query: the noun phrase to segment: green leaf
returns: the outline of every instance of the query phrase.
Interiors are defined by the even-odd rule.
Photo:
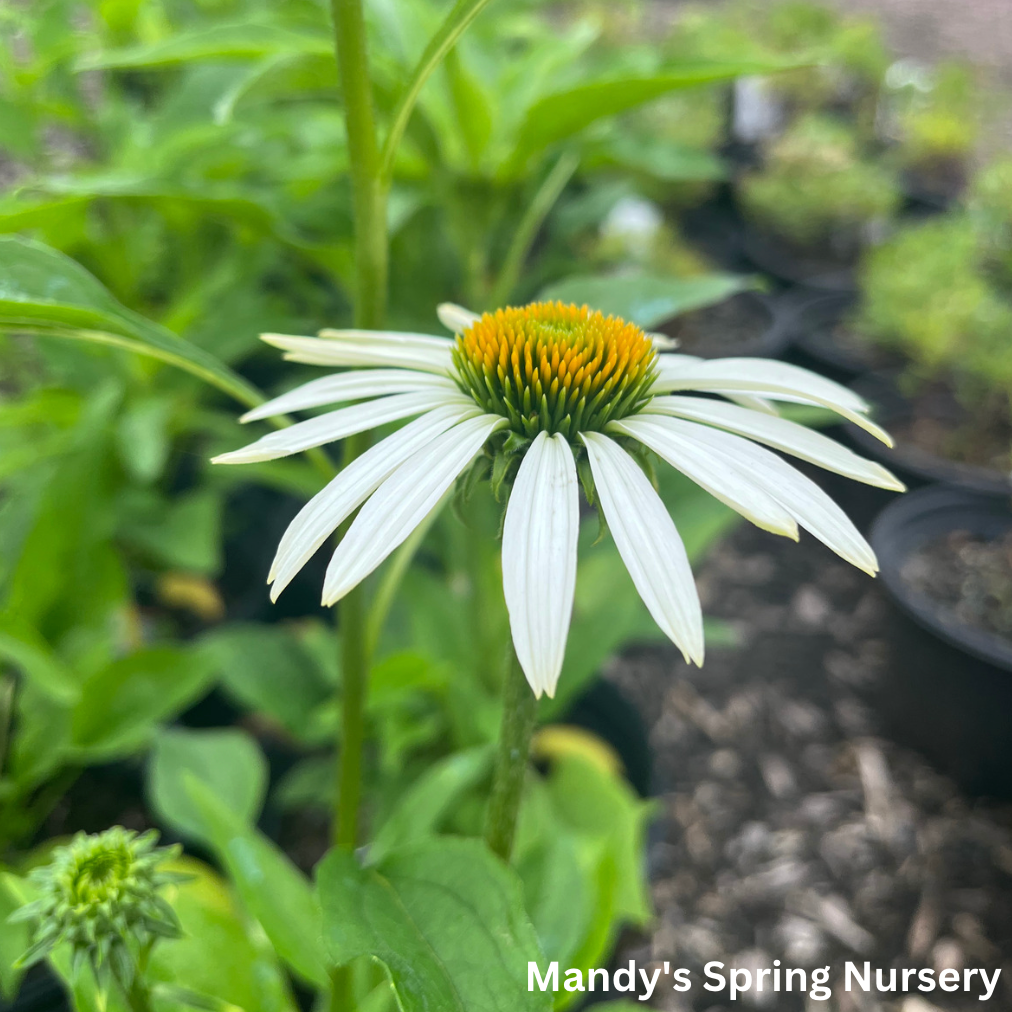
[[[183,988],[210,999],[213,1007],[222,1007],[224,1002],[248,1012],[290,1012],[294,1007],[283,972],[267,941],[243,916],[227,883],[203,863],[186,856],[168,866],[169,870],[187,874],[187,881],[172,888],[166,895],[179,919],[183,934],[179,939],[160,941],[153,951],[148,971],[150,981]],[[159,1002],[156,1007],[168,1007]]]
[[[604,313],[619,316],[648,330],[679,314],[720,302],[732,295],[755,286],[754,280],[744,276],[728,274],[714,274],[685,278],[668,278],[637,273],[616,275],[576,275],[551,284],[540,293],[539,298],[545,300],[558,300],[579,305],[585,304]]]
[[[27,922],[9,923],[8,918],[24,904],[23,897],[14,893],[7,883],[13,884],[18,881],[13,875],[6,873],[0,864],[0,925],[4,926],[0,934],[0,998],[13,1002],[24,971],[13,968],[15,962],[29,947],[30,926]]]
[[[633,172],[644,173],[656,179],[671,183],[720,181],[727,178],[727,170],[721,159],[709,151],[690,147],[663,137],[632,135],[621,133],[602,145],[600,156],[607,162]],[[594,154],[587,159],[593,165]]]
[[[615,886],[615,916],[621,921],[642,925],[651,917],[651,911],[645,872],[647,823],[653,812],[653,803],[641,801],[621,778],[608,773],[596,764],[576,755],[561,755],[554,760],[547,787],[558,816],[574,831],[606,840],[614,858],[617,875]]]
[[[241,23],[214,25],[176,34],[156,42],[132,46],[83,57],[77,63],[76,70],[172,67],[185,62],[231,59],[251,59],[279,54],[332,55],[333,41],[324,33],[297,32],[275,25]]]
[[[187,791],[187,777],[198,779],[217,799],[217,803],[226,808],[245,824],[253,825],[258,818],[266,793],[268,773],[266,762],[255,740],[242,729],[189,730],[172,728],[162,730],[156,737],[150,760],[148,788],[152,806],[159,817],[183,835],[208,843],[210,835],[200,810]]]
[[[541,957],[536,937],[523,908],[520,885],[513,873],[477,841],[445,838],[418,843],[388,855],[376,868],[361,868],[353,855],[334,850],[318,868],[318,887],[324,918],[325,937],[333,960],[342,965],[363,955],[380,960],[387,968],[403,1012],[538,1012],[551,1008],[551,994],[527,990],[527,963]]]
[[[220,572],[222,549],[221,527],[222,495],[215,489],[202,489],[184,495],[167,503],[159,497],[142,504],[141,513],[123,524],[120,537],[132,547],[154,558],[160,566],[212,576]]]
[[[236,624],[210,633],[203,638],[204,649],[215,665],[222,683],[231,695],[245,707],[275,719],[296,738],[304,740],[313,735],[316,710],[331,699],[333,690],[313,657],[292,630],[283,626],[267,626],[251,624]]]
[[[151,734],[158,723],[176,714],[201,694],[208,686],[214,669],[209,660],[197,650],[174,647],[154,647],[141,650],[117,660],[89,677],[82,686],[82,697],[72,713],[71,738],[73,747],[93,761],[126,754],[140,747]]]
[[[427,44],[397,102],[381,156],[381,177],[389,179],[392,173],[397,150],[423,86],[477,15],[487,6],[490,0],[457,0]]]
[[[683,64],[659,73],[644,75],[632,75],[592,81],[542,97],[529,108],[521,125],[513,154],[507,164],[514,173],[521,169],[531,156],[541,152],[553,144],[572,136],[593,123],[636,107],[670,92],[713,82],[732,79],[743,74],[769,71],[772,67],[754,62],[700,62]]]
[[[152,357],[184,369],[248,405],[255,406],[264,400],[258,391],[209,353],[134,313],[115,300],[99,281],[74,260],[43,244],[16,236],[0,236],[0,329],[37,331],[121,348]]]
[[[452,755],[434,764],[402,795],[370,845],[370,859],[377,862],[398,846],[409,844],[435,832],[439,822],[455,799],[479,780],[490,768],[491,752],[489,747],[483,746]]]
[[[309,882],[282,851],[264,836],[244,823],[228,809],[221,806],[215,793],[197,778],[187,774],[185,781],[186,790],[200,814],[216,853],[249,913],[260,923],[281,959],[306,980],[324,988],[328,982],[319,906]]]
[[[54,700],[66,704],[73,703],[81,697],[81,686],[73,671],[67,668],[51,650],[43,638],[29,627],[16,621],[11,616],[0,616],[0,660],[15,665],[40,691]]]

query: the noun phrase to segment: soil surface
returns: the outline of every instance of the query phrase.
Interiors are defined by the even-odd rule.
[[[1006,474],[1010,468],[1010,447],[1012,443],[1012,423],[1006,403],[990,404],[986,401],[978,401],[972,415],[957,398],[950,384],[939,382],[923,386],[914,393],[911,399],[912,411],[910,417],[889,422],[889,429],[899,446],[908,445],[926,453],[960,463],[988,468]]]
[[[997,540],[986,540],[964,531],[955,531],[926,545],[908,559],[901,571],[902,578],[911,589],[929,599],[946,618],[956,623],[963,623],[1012,640],[1012,532]]]
[[[916,753],[887,739],[868,700],[896,663],[889,625],[897,621],[877,583],[848,566],[808,537],[795,544],[746,526],[716,548],[697,574],[706,613],[732,622],[740,638],[736,649],[711,650],[704,669],[690,668],[669,653],[645,652],[615,663],[608,675],[635,699],[650,722],[661,811],[648,854],[657,919],[647,936],[630,941],[616,961],[691,968],[696,984],[687,996],[660,987],[647,1005],[679,1012],[723,1012],[756,1006],[780,1012],[925,1012],[982,1008],[976,994],[882,995],[847,993],[834,978],[832,1000],[812,1004],[797,993],[766,994],[758,1006],[741,994],[735,1003],[702,989],[702,967],[711,959],[742,967],[831,967],[835,976],[848,960],[889,968],[1004,968],[989,1008],[1012,1008],[1012,807],[968,797]]]

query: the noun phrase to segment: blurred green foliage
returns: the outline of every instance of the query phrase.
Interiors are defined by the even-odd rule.
[[[210,470],[205,461],[238,439],[234,411],[309,375],[259,350],[258,331],[309,332],[348,321],[353,262],[348,158],[327,4],[313,0],[45,0],[0,11],[0,396],[0,862],[0,916],[31,898],[23,871],[46,854],[31,845],[63,825],[54,811],[85,769],[110,762],[144,775],[147,807],[162,827],[214,859],[226,878],[187,858],[194,879],[171,896],[187,937],[160,947],[151,968],[159,1000],[178,1006],[292,1009],[290,978],[326,993],[332,961],[358,952],[380,956],[376,941],[320,906],[306,873],[328,842],[311,831],[296,849],[301,868],[263,828],[281,821],[310,826],[332,799],[335,736],[341,711],[338,629],[294,586],[276,611],[266,602],[264,546],[335,469],[325,452],[238,470]],[[621,310],[645,326],[739,290],[747,282],[692,261],[669,246],[641,261],[624,249],[588,259],[586,244],[624,194],[684,206],[726,175],[718,153],[725,92],[704,87],[779,61],[684,59],[672,49],[616,38],[600,9],[555,10],[531,0],[480,17],[427,81],[414,108],[405,99],[457,8],[436,0],[386,0],[368,5],[377,110],[388,132],[384,154],[390,197],[392,327],[431,329],[435,303],[453,297],[477,309],[555,288]],[[517,877],[450,835],[477,835],[487,792],[508,634],[496,543],[501,505],[477,497],[398,555],[372,581],[368,786],[376,866],[339,889],[397,889],[410,907],[408,868],[453,867],[459,898],[431,918],[452,918],[498,875],[510,899],[482,916],[526,952],[590,964],[605,957],[620,925],[648,919],[641,864],[648,808],[614,769],[563,753],[530,781]],[[569,656],[559,697],[543,717],[558,717],[617,650],[658,637],[612,546],[587,525]],[[697,558],[734,518],[687,481],[664,489],[691,554]],[[121,995],[98,996],[58,954],[52,963],[82,1009],[119,1008]],[[362,1008],[391,1009],[394,999],[382,970],[355,968]],[[16,990],[18,944],[0,944],[0,990]],[[195,703],[215,721],[242,725],[195,729],[176,720]],[[451,959],[433,970],[432,988],[459,985]]]

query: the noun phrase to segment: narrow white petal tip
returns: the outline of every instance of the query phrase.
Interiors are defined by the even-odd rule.
[[[456,334],[460,333],[479,319],[479,315],[472,312],[456,304],[447,302],[440,304],[437,308],[437,316],[444,327]]]
[[[284,454],[277,452],[266,452],[254,450],[251,446],[222,454],[210,459],[212,464],[242,464],[260,462],[273,459]]]
[[[672,351],[679,347],[681,342],[677,339],[661,333],[652,332],[648,332],[646,336],[650,338],[654,347],[659,351]]]
[[[211,458],[210,462],[215,465],[224,464],[236,464],[249,462],[243,450],[237,450],[224,453]]]
[[[242,424],[246,424],[252,421],[258,420],[260,416],[255,408],[239,417],[238,421]]]

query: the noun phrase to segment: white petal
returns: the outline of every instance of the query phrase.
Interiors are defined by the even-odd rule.
[[[426,389],[457,390],[451,379],[430,373],[401,369],[366,369],[328,375],[302,385],[253,409],[240,418],[243,423],[324,405]]]
[[[800,525],[847,561],[871,575],[878,572],[878,563],[872,548],[836,503],[817,485],[773,452],[737,436],[706,426],[673,418],[658,418],[660,422],[685,439],[697,441],[726,466],[736,469],[758,485],[787,509]]]
[[[657,360],[659,376],[651,388],[651,393],[658,394],[666,392],[671,386],[664,385],[680,375],[685,366],[708,361],[699,357],[685,354],[665,354],[659,355]],[[747,394],[725,394],[729,399],[744,407],[776,416],[778,412],[775,406],[758,396]]]
[[[581,437],[586,447],[599,499],[619,552],[643,601],[661,629],[682,651],[686,659],[702,665],[704,645],[701,607],[685,549],[672,520],[663,503],[638,465],[616,442],[599,433],[583,433]]]
[[[441,323],[449,330],[456,334],[461,333],[480,319],[480,315],[472,312],[454,303],[442,303],[437,308],[437,315]]]
[[[825,435],[793,422],[711,399],[680,396],[663,396],[655,398],[643,409],[644,413],[654,413],[674,416],[718,426],[858,481],[886,489],[905,491],[905,486],[894,475],[881,465],[858,455]]]
[[[666,423],[671,420],[661,416],[640,415],[612,423],[609,429],[635,438],[718,499],[763,529],[798,540],[798,528],[791,514],[746,475],[728,467],[708,450],[692,440],[683,437]]]
[[[893,443],[888,434],[865,416],[870,406],[855,393],[843,386],[807,370],[786,363],[756,358],[727,358],[696,363],[660,362],[660,374],[651,391],[658,394],[681,390],[711,391],[727,395],[755,394],[768,399],[821,405],[837,412],[889,445]],[[663,360],[680,356],[662,356]]]
[[[364,329],[343,329],[323,328],[318,333],[319,338],[332,341],[358,343],[363,341],[374,344],[378,343],[403,347],[439,349],[447,349],[452,347],[452,340],[443,336],[393,331],[379,331]]]
[[[213,463],[237,464],[271,460],[324,444],[444,405],[465,406],[475,403],[459,392],[439,389],[393,395],[338,409],[269,434],[243,448],[220,455],[212,459]]]
[[[665,352],[674,350],[679,346],[680,342],[679,340],[663,333],[651,332],[645,332],[646,336],[650,339],[655,349],[660,352]]]
[[[417,341],[395,340],[384,335],[376,338],[346,339],[329,339],[273,334],[260,334],[263,341],[286,352],[284,359],[310,364],[332,366],[390,366],[448,375],[452,367],[451,344],[447,341],[430,345]],[[439,338],[426,338],[433,342],[441,342]]]
[[[502,417],[483,414],[463,421],[439,436],[398,468],[379,488],[364,505],[332,557],[324,581],[323,604],[330,605],[336,603],[375,569],[400,545],[435,506],[460,473],[466,468],[493,432],[507,424]]]
[[[267,581],[273,584],[270,597],[275,600],[318,549],[346,518],[380,486],[394,470],[438,436],[457,423],[481,413],[473,404],[469,407],[448,406],[437,408],[408,424],[369,449],[345,468],[301,509],[287,529],[279,544]]]
[[[505,515],[502,544],[503,584],[514,644],[518,660],[537,698],[545,693],[552,698],[562,668],[572,612],[577,566],[577,545],[579,529],[579,500],[577,471],[572,451],[564,437],[541,432],[529,447],[519,469]]]

